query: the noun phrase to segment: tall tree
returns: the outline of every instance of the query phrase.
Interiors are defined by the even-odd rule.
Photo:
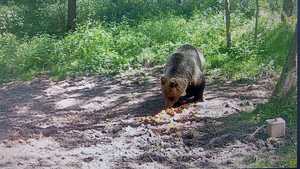
[[[288,17],[292,16],[293,12],[294,5],[293,0],[283,0],[283,5],[281,15],[281,21],[285,22],[287,17]]]
[[[255,24],[255,29],[254,36],[255,44],[257,40],[258,28],[258,24],[259,10],[259,5],[258,0],[256,0],[256,9]]]
[[[272,14],[277,10],[279,5],[278,4],[278,0],[268,0],[268,4],[270,9],[271,9]]]
[[[76,0],[68,0],[68,14],[67,25],[67,29],[70,30],[74,30],[75,28],[76,12]]]
[[[231,39],[230,24],[230,1],[228,0],[224,0],[225,13],[225,17],[226,33],[226,38],[227,48],[230,48],[231,46]]]
[[[293,43],[290,50],[288,55],[279,80],[276,85],[275,89],[273,92],[273,97],[285,97],[289,95],[290,94],[295,93],[296,89],[297,79],[297,35],[297,27],[293,39]],[[298,23],[297,26],[298,28]]]

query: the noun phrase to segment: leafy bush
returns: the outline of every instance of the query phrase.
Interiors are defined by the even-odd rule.
[[[197,47],[202,49],[206,58],[208,69],[219,69],[225,77],[236,79],[247,78],[256,78],[263,72],[275,70],[279,71],[282,66],[288,51],[293,29],[291,25],[274,23],[269,23],[265,17],[260,18],[259,36],[256,44],[254,43],[253,34],[253,21],[242,15],[236,14],[232,14],[231,28],[232,34],[232,48],[228,49],[225,46],[224,13],[216,11],[204,14],[198,11],[193,11],[193,16],[188,19],[174,15],[159,15],[151,19],[143,19],[137,24],[133,26],[127,18],[118,23],[101,23],[93,21],[89,21],[78,26],[75,32],[67,34],[63,37],[58,37],[47,34],[31,37],[18,38],[14,34],[6,33],[1,34],[0,60],[1,68],[2,80],[12,78],[31,77],[41,72],[47,72],[52,75],[61,77],[74,74],[89,73],[112,74],[131,68],[136,68],[144,66],[152,66],[158,64],[163,64],[169,54],[182,44],[189,43]]]
[[[12,34],[0,34],[0,82],[4,81],[8,79],[14,79],[14,75],[18,73],[18,68],[19,68],[17,64],[17,55],[16,51],[18,50],[19,43],[16,38],[17,37]]]
[[[31,1],[27,0],[13,0],[6,5],[0,6],[0,32],[6,32],[15,34],[20,37],[29,36],[33,36],[43,34],[43,33],[57,35],[62,35],[66,31],[65,27],[66,23],[65,24],[66,12],[65,14],[66,9],[66,5],[64,0],[48,0],[50,1],[35,0]]]

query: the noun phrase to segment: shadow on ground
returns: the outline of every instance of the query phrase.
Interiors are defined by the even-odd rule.
[[[204,94],[205,102],[191,104],[180,113],[173,116],[162,114],[161,123],[153,124],[144,124],[141,118],[158,116],[163,107],[163,99],[160,92],[159,79],[162,67],[156,67],[150,69],[128,72],[112,78],[101,76],[81,77],[59,81],[53,81],[46,77],[41,77],[29,82],[23,82],[7,84],[0,86],[0,142],[4,142],[0,145],[0,152],[13,152],[7,157],[0,157],[0,163],[4,167],[19,166],[14,162],[6,163],[10,156],[14,156],[24,166],[32,166],[44,165],[31,153],[32,159],[27,161],[15,154],[22,146],[26,146],[32,142],[37,142],[28,150],[41,154],[45,153],[45,157],[39,157],[48,163],[55,161],[55,164],[46,165],[46,168],[61,167],[86,168],[96,166],[103,166],[107,168],[118,168],[118,166],[127,166],[131,168],[151,168],[155,167],[172,168],[180,166],[181,168],[198,167],[210,167],[215,168],[221,165],[227,167],[238,166],[242,163],[240,158],[259,150],[257,146],[242,142],[245,135],[254,130],[253,124],[237,123],[231,118],[241,112],[252,110],[256,104],[266,102],[272,89],[273,81],[269,79],[263,79],[252,85],[225,82],[209,81]],[[52,150],[48,150],[49,145],[57,148]],[[222,156],[232,160],[222,161]],[[66,156],[67,160],[63,159],[59,156]],[[49,139],[46,144],[42,139]]]

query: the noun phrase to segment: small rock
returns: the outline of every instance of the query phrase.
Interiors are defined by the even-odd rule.
[[[266,146],[268,150],[272,150],[276,148],[271,144],[266,144]]]
[[[204,150],[204,148],[200,147],[198,149],[199,152],[203,152]]]
[[[265,147],[265,142],[262,140],[260,139],[256,141],[255,144],[251,144],[252,149],[258,148],[262,148]]]
[[[95,159],[93,158],[95,157],[86,157],[88,158],[84,158],[83,161],[86,162],[90,162]]]
[[[42,134],[46,137],[50,137],[52,135],[57,134],[57,128],[55,126],[52,126],[48,127],[42,130]]]
[[[271,137],[267,139],[267,144],[270,144],[275,147],[279,147],[280,145],[284,144],[284,143],[283,139],[276,138],[272,137]]]
[[[25,143],[25,141],[21,139],[17,141],[21,144]]]
[[[244,101],[240,103],[239,102],[239,106],[253,106],[253,103],[247,100],[245,101]]]
[[[183,133],[183,138],[186,139],[193,139],[194,137],[193,133],[191,132],[185,132],[187,133]]]
[[[242,144],[240,140],[235,140],[234,143],[239,145]]]
[[[7,148],[11,148],[13,146],[11,144],[7,144],[6,146]]]
[[[248,101],[246,101],[245,104],[247,106],[252,106],[253,105],[252,102]]]
[[[279,140],[273,137],[271,137],[267,139],[267,143],[272,144],[276,144],[278,141]]]
[[[205,157],[209,159],[209,158],[213,157],[209,154],[206,154]]]
[[[226,161],[226,163],[227,165],[232,164],[234,163],[230,160]]]
[[[117,126],[112,129],[112,133],[115,134],[119,132],[121,129],[122,131],[122,126]]]

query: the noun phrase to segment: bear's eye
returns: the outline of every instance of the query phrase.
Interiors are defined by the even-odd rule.
[[[175,82],[170,82],[170,87],[176,87],[177,85],[177,83]]]
[[[167,79],[165,77],[161,77],[161,84],[164,85],[165,84]]]

